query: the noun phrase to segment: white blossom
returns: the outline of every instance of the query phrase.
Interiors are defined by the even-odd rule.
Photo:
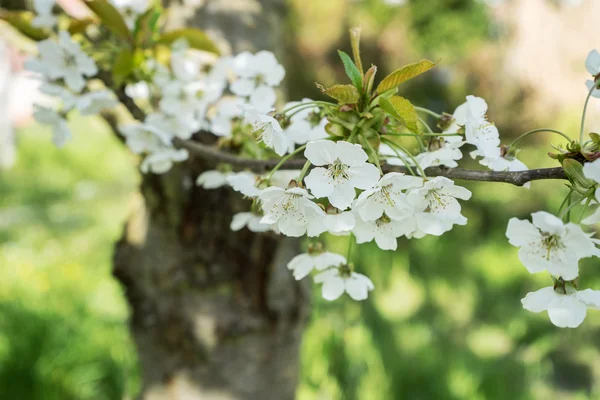
[[[141,172],[146,173],[151,172],[155,174],[162,174],[170,170],[175,162],[180,162],[186,160],[188,157],[188,152],[184,149],[163,148],[163,149],[152,153],[145,157],[140,166]]]
[[[403,219],[414,210],[407,201],[404,191],[408,189],[417,188],[423,186],[423,179],[401,173],[392,172],[384,175],[374,187],[361,193],[352,208],[357,211],[363,220],[368,221],[374,221],[382,217],[384,213],[389,217],[393,219]]]
[[[134,124],[121,125],[119,128],[120,133],[125,137],[127,146],[131,149],[132,152],[139,154],[146,152],[154,152],[171,146],[171,135],[145,124],[134,123]]]
[[[258,188],[257,185],[260,181],[260,177],[251,172],[244,171],[242,172],[234,173],[230,174],[227,178],[227,182],[235,191],[239,192],[245,196],[251,198],[257,197],[261,193],[261,189]]]
[[[53,109],[37,105],[34,104],[35,110],[33,115],[36,121],[42,124],[48,125],[51,127],[53,134],[53,141],[56,147],[63,147],[72,137],[68,124],[64,117]]]
[[[268,147],[273,149],[278,155],[282,156],[293,150],[293,142],[286,136],[277,120],[270,116],[261,113],[253,107],[246,107],[244,121],[252,126],[253,130],[260,134],[259,139]]]
[[[305,144],[310,141],[314,141],[329,138],[325,128],[329,121],[325,118],[320,119],[318,122],[313,121],[314,116],[312,116],[320,111],[319,107],[315,105],[309,105],[292,109],[291,113],[293,114],[290,118],[290,124],[284,129],[289,138],[296,144],[301,145]],[[286,104],[284,109],[286,109],[306,103],[312,102],[312,99],[304,99],[300,102],[291,102]]]
[[[561,288],[547,287],[534,292],[529,293],[521,301],[526,310],[538,313],[543,311],[547,311],[551,322],[558,327],[565,328],[576,328],[582,323],[586,316],[587,312],[587,308],[600,309],[600,291],[588,289],[581,291],[577,291],[573,288],[567,286],[565,292],[567,293],[560,293],[555,290],[561,290]]]
[[[314,197],[308,194],[306,190],[297,187],[288,189],[284,189],[272,186],[263,190],[259,196],[264,214],[265,214],[261,222],[265,224],[277,224],[278,229],[285,235],[295,237],[299,237],[307,234],[310,236],[317,236],[323,232],[319,219],[325,215],[324,211],[315,203],[311,201]]]
[[[356,196],[355,188],[362,189],[370,189],[378,182],[380,174],[378,168],[367,162],[368,156],[360,145],[343,141],[335,142],[323,140],[308,143],[304,155],[315,167],[305,179],[306,185],[317,198],[327,197],[332,205],[343,211],[349,207]]]
[[[585,177],[594,181],[597,183],[600,183],[600,158],[591,162],[587,162],[583,164],[583,173]]]
[[[259,215],[252,212],[242,212],[234,215],[231,223],[230,228],[233,231],[238,231],[245,227],[252,232],[259,233],[268,231],[272,229],[272,225],[261,223],[262,215]]]
[[[356,238],[356,243],[365,243],[374,240],[379,248],[383,250],[397,250],[397,238],[414,230],[414,226],[406,221],[397,221],[384,214],[376,220],[365,221],[361,216],[357,214],[355,226],[352,231]]]
[[[564,224],[561,219],[547,212],[541,211],[532,214],[532,222],[515,218],[509,220],[506,235],[512,245],[520,248],[518,253],[520,260],[531,274],[546,270],[552,274],[567,280],[575,279],[578,275],[578,263],[580,259],[593,256],[599,256],[600,252],[596,247],[590,236],[583,232],[580,226],[573,223]]]
[[[308,253],[300,254],[296,256],[289,262],[287,266],[289,270],[293,271],[294,279],[300,280],[309,275],[315,268],[318,272],[324,270],[330,267],[337,267],[341,265],[345,265],[347,262],[346,258],[341,255],[329,252],[318,253],[310,252]]]
[[[460,148],[465,142],[459,139],[458,141],[439,140],[438,143],[441,147],[423,152],[416,155],[415,158],[418,163],[423,169],[434,166],[445,166],[450,168],[454,168],[458,166],[457,160],[462,159],[462,153]],[[401,150],[397,149],[396,151],[386,144],[381,144],[379,150],[380,154],[388,157],[385,161],[391,165],[405,165],[406,162],[410,166],[415,166],[415,163]],[[398,154],[404,158],[399,158]]]
[[[233,96],[235,97],[226,97],[221,99],[214,107],[213,115],[209,117],[210,123],[210,130],[214,135],[224,137],[230,137],[232,134],[232,119],[243,117],[244,111],[242,106],[245,102],[242,98]]]
[[[63,30],[58,33],[58,42],[52,39],[48,39],[38,42],[38,49],[39,53],[38,58],[29,59],[26,64],[27,69],[39,73],[48,79],[54,80],[62,79],[71,90],[78,93],[85,87],[86,82],[85,78],[93,76],[98,72],[96,65],[93,59],[83,52],[78,44],[72,40],[68,32]]]
[[[461,206],[457,199],[468,200],[471,196],[471,192],[464,187],[456,186],[453,181],[445,177],[435,177],[425,181],[422,188],[415,189],[410,191],[407,196],[408,202],[414,207],[417,212],[427,210],[435,219],[453,219],[460,215],[461,211]]]
[[[247,97],[251,106],[260,112],[265,113],[271,111],[275,103],[276,95],[273,87],[279,85],[285,75],[285,70],[278,62],[273,53],[266,51],[260,51],[255,54],[247,52],[243,52],[237,55],[233,60],[233,71],[238,77],[231,85],[232,92],[238,96]]]
[[[161,112],[155,112],[148,115],[145,120],[144,123],[148,128],[172,137],[177,137],[183,139],[189,139],[195,132],[199,130],[201,125],[199,121],[195,119],[193,115],[188,114],[176,115],[172,115]]]
[[[484,99],[473,96],[466,96],[467,101],[458,107],[453,114],[455,121],[451,129],[455,129],[460,126],[464,126],[465,130],[465,136],[466,142],[475,145],[483,156],[488,156],[495,151],[494,149],[498,147],[500,142],[498,129],[491,123],[487,121],[486,116],[488,106]]]
[[[600,75],[600,53],[594,49],[588,55],[585,62],[586,68],[589,73],[593,76],[594,80],[586,80],[586,86],[589,92],[595,85],[596,78]],[[592,96],[595,97],[600,98],[600,90],[596,88],[592,93]]]
[[[33,6],[36,16],[32,19],[31,24],[33,27],[42,28],[53,28],[57,24],[58,20],[53,14],[52,10],[55,4],[55,0],[33,0]]]
[[[372,282],[367,276],[355,272],[351,272],[347,266],[329,269],[315,276],[314,283],[322,283],[322,294],[323,298],[329,301],[337,300],[345,291],[353,299],[358,301],[365,300],[368,296],[368,292],[375,288]]]
[[[216,189],[228,184],[227,179],[230,174],[216,170],[210,170],[204,172],[200,174],[196,180],[196,185],[208,190],[212,189]]]

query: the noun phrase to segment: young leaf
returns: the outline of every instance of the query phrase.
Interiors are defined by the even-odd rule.
[[[199,50],[201,50],[219,54],[219,50],[213,41],[201,30],[192,28],[186,28],[177,30],[163,34],[158,41],[159,44],[164,44],[169,45],[177,40],[182,38],[186,39],[190,47]]]
[[[381,108],[393,117],[405,124],[405,125],[411,132],[419,134],[421,132],[418,125],[418,116],[414,107],[410,101],[400,96],[394,96],[388,99],[381,98],[379,102]]]
[[[28,11],[16,12],[0,10],[0,20],[4,20],[23,35],[33,40],[38,41],[46,39],[50,36],[43,30],[32,26],[31,22],[34,17],[34,14]]]
[[[102,23],[106,27],[118,37],[129,40],[130,36],[130,32],[121,14],[111,3],[106,0],[85,0],[85,5],[98,16]]]
[[[158,30],[158,22],[160,18],[161,14],[161,9],[151,8],[137,18],[133,32],[133,36],[135,40],[136,46],[147,47],[154,35]]]
[[[95,22],[94,18],[86,17],[82,19],[72,19],[69,24],[68,28],[68,32],[72,35],[83,33],[85,32],[87,28]]]
[[[361,73],[348,54],[338,49],[338,53],[343,63],[346,73],[355,87],[360,91],[362,91],[362,75]]]
[[[353,55],[354,60],[357,67],[361,75],[363,74],[363,68],[361,59],[360,54],[360,47],[361,27],[350,28],[350,36]]]
[[[326,89],[321,85],[317,83],[317,87],[324,93],[329,96],[337,100],[341,104],[353,104],[357,103],[360,98],[360,95],[356,87],[351,85],[335,85],[331,87]]]
[[[123,48],[116,57],[112,71],[113,76],[113,80],[116,86],[120,87],[122,84],[135,68],[133,52],[128,48]]]
[[[385,78],[383,80],[379,85],[376,90],[379,94],[390,89],[394,88],[407,81],[433,68],[437,64],[427,60],[421,60],[420,62],[407,65],[393,72]]]
[[[369,97],[373,87],[375,75],[377,71],[377,67],[373,64],[367,71],[364,76],[364,82],[365,88],[364,93]]]

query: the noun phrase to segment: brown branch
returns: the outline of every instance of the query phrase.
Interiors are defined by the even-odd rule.
[[[568,179],[562,167],[548,168],[520,171],[506,171],[472,170],[459,168],[431,167],[424,170],[426,175],[432,177],[443,176],[451,179],[460,180],[495,182],[502,182],[520,186],[530,181],[550,179]],[[176,147],[187,149],[190,154],[202,158],[215,164],[224,163],[230,164],[236,170],[248,169],[258,173],[262,173],[270,170],[278,164],[279,159],[259,160],[242,157],[220,150],[215,146],[202,144],[196,141],[174,138],[173,143]],[[143,122],[146,116],[143,110],[125,92],[124,88],[118,88],[115,92],[119,100],[129,111],[133,117]],[[280,169],[301,169],[306,161],[301,159],[291,159],[282,165]],[[409,172],[406,167],[383,164],[382,168],[384,172]],[[109,87],[111,87],[110,74],[100,73],[98,77]]]

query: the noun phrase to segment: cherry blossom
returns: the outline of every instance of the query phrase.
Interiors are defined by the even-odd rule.
[[[357,301],[365,300],[368,296],[368,292],[374,289],[373,283],[367,276],[351,271],[347,264],[340,267],[328,269],[315,276],[314,283],[322,283],[322,295],[325,300],[332,301],[338,299],[345,291],[353,299]]]
[[[245,227],[249,230],[256,233],[265,232],[271,230],[272,226],[269,224],[265,224],[261,222],[263,216],[252,212],[242,212],[234,215],[231,223],[230,228],[233,231],[238,231]]]
[[[357,211],[363,220],[368,221],[373,221],[379,219],[385,212],[387,216],[393,219],[403,219],[414,210],[407,201],[404,191],[408,189],[417,188],[423,186],[423,179],[395,172],[384,175],[374,187],[361,193],[353,206],[353,210]]]
[[[454,113],[455,124],[451,125],[450,129],[455,129],[461,126],[465,127],[465,136],[466,142],[475,145],[483,156],[488,156],[495,151],[494,149],[498,147],[500,142],[498,129],[491,123],[487,121],[486,116],[488,106],[484,99],[470,95],[466,97],[467,101],[458,107]]]
[[[552,274],[567,280],[575,279],[578,275],[578,263],[580,259],[593,256],[600,256],[600,252],[596,247],[590,236],[583,232],[580,226],[573,223],[565,223],[559,218],[547,212],[541,211],[532,214],[532,222],[515,218],[509,220],[506,235],[513,246],[519,247],[519,259],[531,274],[546,270]]]
[[[588,54],[585,62],[586,68],[589,73],[593,76],[594,80],[586,80],[586,85],[589,92],[595,85],[596,80],[600,74],[600,53],[595,49]],[[592,96],[595,97],[600,98],[600,90],[596,88],[596,89],[592,91]]]
[[[42,124],[48,125],[52,128],[54,145],[60,148],[64,146],[72,137],[68,124],[64,117],[53,109],[37,105],[34,104],[35,110],[33,115],[36,121]]]
[[[392,219],[384,214],[376,220],[365,221],[360,215],[356,215],[356,221],[354,229],[352,231],[356,238],[356,243],[365,243],[374,240],[379,248],[383,250],[397,250],[397,238],[406,234],[414,230],[414,226],[406,221],[400,221]]]
[[[33,0],[33,7],[36,14],[34,18],[32,19],[31,24],[33,27],[42,28],[53,28],[57,24],[58,20],[53,14],[52,10],[56,3],[55,0]]]
[[[379,179],[380,173],[374,165],[367,162],[368,156],[360,145],[343,141],[335,142],[323,140],[308,143],[304,155],[315,167],[305,179],[306,185],[317,198],[327,197],[332,205],[342,210],[349,208],[356,195],[355,188],[362,189],[369,189],[375,185]]]
[[[261,189],[257,188],[257,184],[260,180],[256,174],[246,171],[235,173],[230,174],[227,178],[227,182],[235,191],[239,192],[245,196],[251,198],[257,197],[261,193]]]
[[[79,93],[86,85],[86,77],[94,76],[98,71],[94,60],[81,50],[80,45],[73,41],[67,31],[60,31],[58,35],[58,42],[52,39],[48,39],[38,42],[38,48],[39,54],[38,58],[29,59],[26,63],[26,67],[31,71],[39,73],[48,79],[55,81],[56,80],[63,79],[68,88],[75,92]]]
[[[573,288],[565,285],[565,288],[559,287],[546,287],[534,292],[529,293],[521,301],[523,305],[524,309],[537,313],[547,311],[551,322],[558,327],[565,328],[576,328],[582,323],[586,316],[587,312],[587,308],[600,309],[600,291],[588,289],[581,291],[577,291]]]
[[[293,150],[293,143],[286,135],[277,120],[272,117],[265,114],[262,114],[254,108],[248,106],[245,111],[244,121],[252,126],[253,130],[259,134],[259,139],[268,147],[273,149],[278,155],[282,156]]]
[[[204,172],[200,174],[196,180],[196,185],[200,186],[205,189],[216,189],[228,184],[227,178],[229,177],[230,173],[226,173],[216,170],[210,170]]]
[[[142,161],[140,168],[143,173],[151,172],[155,174],[162,174],[170,170],[175,162],[180,162],[186,160],[188,157],[188,152],[184,149],[177,150],[172,148],[164,148],[149,155]]]
[[[461,206],[457,199],[468,200],[471,196],[471,192],[465,188],[454,185],[453,181],[445,177],[436,177],[425,181],[422,188],[412,190],[408,193],[407,198],[408,202],[414,207],[416,212],[428,210],[432,217],[442,220],[445,219],[453,219],[460,215],[461,211]]]
[[[127,146],[136,154],[141,154],[145,152],[153,152],[171,146],[171,135],[146,124],[133,123],[131,124],[123,125],[119,126],[120,133],[125,137]]]
[[[315,269],[321,271],[330,267],[337,267],[341,265],[345,265],[347,262],[346,258],[341,255],[329,252],[310,252],[297,255],[289,262],[287,266],[289,270],[293,271],[294,278],[297,280],[301,280],[308,275]]]
[[[318,220],[324,216],[325,212],[315,203],[311,201],[314,197],[308,194],[306,190],[298,187],[287,189],[272,186],[265,189],[260,193],[259,198],[262,204],[262,208],[265,214],[261,221],[263,224],[276,224],[283,235],[298,237],[308,234],[308,236],[316,236],[323,232],[319,225],[321,225]]]

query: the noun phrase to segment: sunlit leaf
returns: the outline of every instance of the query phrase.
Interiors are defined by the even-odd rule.
[[[78,19],[74,19],[70,21],[68,28],[68,32],[72,35],[84,33],[86,31],[87,27],[94,23],[94,19],[87,17],[88,18]]]
[[[418,116],[414,107],[410,101],[400,96],[394,96],[388,99],[382,98],[379,103],[382,109],[395,118],[405,124],[405,125],[411,132],[420,133],[420,130],[418,124]]]
[[[381,93],[396,87],[401,84],[433,68],[437,64],[427,60],[421,60],[420,62],[407,65],[393,72],[385,78],[382,81],[377,88],[377,92]]]
[[[135,67],[134,56],[132,52],[129,48],[123,48],[117,56],[115,60],[112,72],[114,82],[117,87],[121,86],[127,77],[131,74]]]
[[[186,39],[190,47],[199,50],[201,50],[219,54],[219,50],[213,41],[203,31],[192,28],[186,28],[162,34],[158,41],[159,44],[164,44],[169,45],[179,39]]]
[[[325,88],[321,85],[317,83],[317,87],[325,94],[337,100],[341,104],[353,104],[357,103],[360,98],[360,95],[357,88],[352,85],[335,85],[329,88]]]
[[[116,35],[124,39],[130,39],[130,32],[128,27],[121,14],[111,3],[106,0],[86,0],[85,5],[98,16],[104,26]]]
[[[158,32],[158,22],[160,18],[161,14],[161,9],[151,8],[137,18],[133,34],[136,45],[144,47],[148,45],[151,41],[152,37]]]
[[[0,10],[0,19],[5,21],[26,37],[36,41],[44,40],[50,36],[43,30],[32,26],[30,22],[34,19],[34,14],[28,11],[10,11]]]

